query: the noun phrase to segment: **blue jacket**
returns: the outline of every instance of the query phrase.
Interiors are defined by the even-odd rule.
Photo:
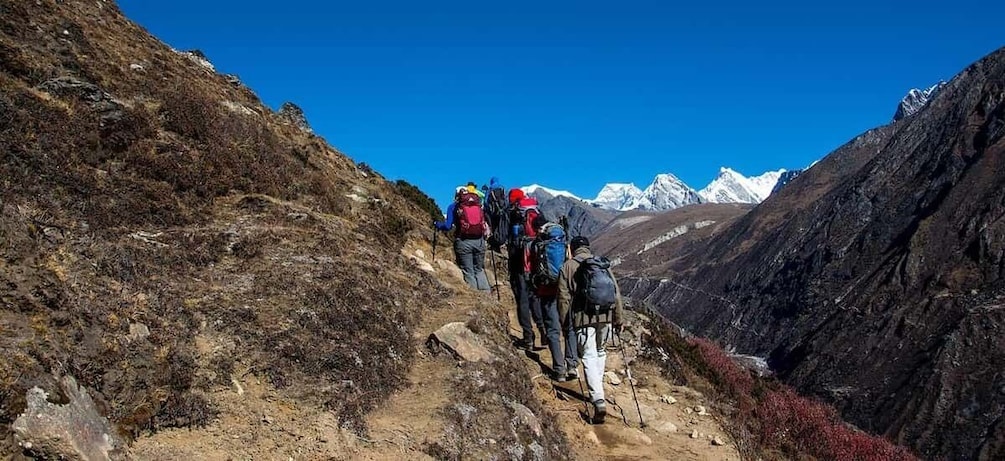
[[[446,211],[446,220],[433,223],[437,229],[441,231],[450,231],[454,224],[454,218],[456,206],[456,202],[452,202],[448,207]]]

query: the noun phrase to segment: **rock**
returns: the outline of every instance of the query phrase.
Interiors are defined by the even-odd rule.
[[[661,401],[666,404],[673,404],[677,403],[677,399],[671,395],[665,394],[660,397]]]
[[[224,78],[229,84],[236,86],[240,86],[243,84],[242,83],[238,75],[234,74],[226,74],[225,73]]]
[[[313,131],[307,120],[303,110],[295,104],[291,102],[284,102],[277,114],[284,120],[306,132],[313,133]]]
[[[48,403],[48,394],[39,387],[34,387],[27,392],[27,409],[14,422],[12,426],[17,444],[44,458],[63,459],[108,460],[122,444],[107,419],[98,413],[93,401],[84,387],[78,385],[73,377],[66,376],[59,382],[69,402],[64,405]]]
[[[451,275],[459,280],[463,280],[463,274],[458,266],[454,263],[446,259],[437,258],[436,263],[441,269],[447,271]]]
[[[425,254],[423,250],[421,249],[416,249],[415,251],[415,255],[416,257],[424,259],[425,258]]]
[[[74,96],[86,101],[93,103],[110,100],[113,98],[95,84],[84,81],[74,77],[65,76],[48,80],[38,85],[37,88],[51,94],[64,97],[69,96]]]
[[[702,393],[690,388],[686,386],[671,386],[671,393],[678,393],[690,398],[698,400],[703,399],[704,395]]]
[[[635,403],[632,399],[630,390],[624,395],[616,397],[620,405],[623,405],[624,417],[625,421],[630,425],[639,426],[643,421],[647,424],[651,424],[662,419],[656,409],[644,402],[639,402],[638,407],[636,407]],[[642,415],[642,421],[639,420],[639,411]]]
[[[215,73],[215,67],[208,59],[202,51],[197,49],[194,49],[189,51],[175,51],[181,55],[184,56],[201,67]]]
[[[689,415],[693,414],[694,411],[689,407],[685,407],[684,411],[685,413],[685,414]]]
[[[640,430],[632,428],[634,429],[629,429],[625,435],[626,442],[630,445],[641,445],[648,446],[654,444],[651,438]]]
[[[129,333],[128,338],[130,342],[138,341],[146,338],[150,336],[150,332],[149,328],[145,325],[141,323],[130,323],[129,328]]]
[[[522,425],[528,428],[539,439],[542,435],[542,430],[540,422],[534,413],[527,407],[515,401],[511,401],[507,403],[509,407],[514,413],[514,423]]]
[[[711,441],[712,445],[717,446],[725,446],[725,443],[720,437],[717,436],[713,437]]]
[[[700,416],[705,416],[709,415],[709,414],[704,406],[699,405],[694,407],[694,411]]]
[[[661,421],[651,426],[657,433],[664,434],[678,433],[678,427],[673,423],[669,421]]]
[[[590,442],[597,446],[601,445],[601,442],[594,430],[593,431],[591,426],[589,430],[585,433],[585,438]]]
[[[700,438],[700,434],[697,429],[693,430],[689,438],[696,439]]]
[[[423,271],[431,274],[435,274],[435,269],[429,263],[422,259],[413,256],[409,259],[415,264],[417,268]]]
[[[604,373],[605,381],[612,385],[616,386],[621,384],[621,379],[617,375],[617,374],[612,371],[608,371]]]
[[[145,69],[143,65],[134,63],[129,65],[130,70],[139,72],[143,72]]]
[[[430,337],[430,342],[434,344],[438,344],[448,349],[456,356],[460,359],[470,362],[475,362],[482,361],[491,363],[495,361],[496,357],[483,345],[479,337],[468,328],[464,322],[453,322],[442,327],[435,332]]]

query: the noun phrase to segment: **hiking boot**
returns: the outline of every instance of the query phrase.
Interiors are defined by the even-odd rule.
[[[514,341],[514,345],[516,348],[528,351],[532,350],[533,348],[534,341],[532,340],[520,339],[522,340]]]
[[[555,382],[562,383],[568,381],[567,374],[565,373],[555,373],[552,378]]]
[[[593,421],[593,423],[598,424],[603,424],[606,416],[606,403],[604,399],[599,399],[595,401],[594,400],[593,404],[595,411]]]
[[[569,371],[566,375],[567,380],[572,381],[574,380],[578,380],[579,376],[577,371],[575,370],[571,370],[573,371]]]

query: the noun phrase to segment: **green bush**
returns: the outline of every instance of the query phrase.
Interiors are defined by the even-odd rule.
[[[438,221],[443,219],[443,213],[434,200],[415,186],[404,180],[399,179],[395,182],[395,186],[399,194],[400,194],[427,212],[434,221]]]

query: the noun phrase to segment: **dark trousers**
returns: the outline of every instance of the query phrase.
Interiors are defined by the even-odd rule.
[[[544,322],[546,334],[549,342],[548,347],[552,357],[552,369],[558,375],[563,375],[567,373],[565,351],[562,346],[561,339],[563,335],[563,330],[562,323],[558,316],[557,300],[557,296],[540,296],[541,310]]]
[[[518,321],[522,331],[522,339],[530,343],[534,342],[535,336],[534,327],[536,326],[543,336],[545,330],[543,324],[539,299],[531,290],[525,276],[520,271],[514,274],[511,270],[510,279],[510,283],[516,302]]]

